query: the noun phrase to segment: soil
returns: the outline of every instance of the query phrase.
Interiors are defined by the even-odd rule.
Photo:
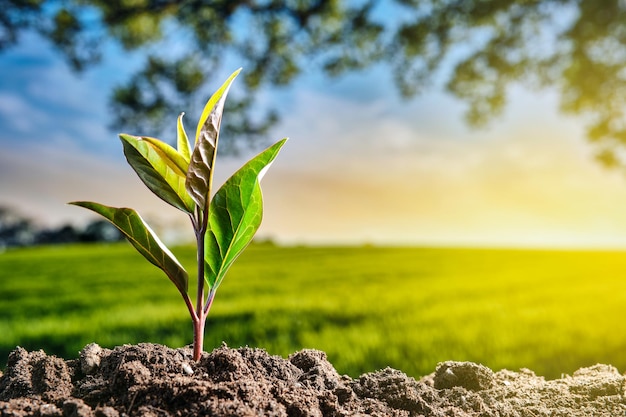
[[[339,375],[322,351],[301,350],[287,359],[269,355],[265,350],[249,348],[231,349],[224,345],[194,362],[190,348],[172,349],[156,344],[126,345],[110,350],[91,343],[81,351],[79,359],[65,360],[38,351],[30,352],[18,347],[9,355],[6,372],[0,378],[0,416],[72,417],[173,416],[419,416],[612,416],[626,416],[625,377],[610,365],[594,365],[557,380],[546,380],[528,370],[495,372],[482,365],[466,362],[445,362],[438,365],[434,373],[416,380],[395,369],[388,368],[354,378]]]

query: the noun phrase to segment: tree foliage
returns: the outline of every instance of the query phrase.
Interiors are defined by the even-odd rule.
[[[0,251],[7,247],[14,247],[49,244],[58,244],[80,242],[112,242],[122,240],[123,236],[119,233],[117,229],[108,222],[104,220],[94,220],[89,222],[84,228],[80,229],[68,224],[53,228],[40,228],[32,221],[17,210],[8,206],[0,205]]]
[[[14,45],[25,30],[37,30],[62,51],[73,69],[82,70],[100,61],[103,41],[112,39],[128,50],[145,50],[145,66],[111,93],[116,125],[153,135],[168,120],[164,116],[191,106],[209,77],[220,68],[226,56],[236,56],[238,65],[246,67],[244,98],[233,99],[228,112],[235,115],[224,129],[250,139],[262,137],[278,117],[271,108],[262,115],[251,111],[255,93],[265,88],[286,86],[307,71],[319,71],[331,77],[379,64],[388,67],[402,96],[410,98],[432,84],[435,76],[444,80],[446,90],[467,103],[467,121],[473,125],[483,125],[503,111],[509,85],[521,82],[537,88],[555,88],[560,94],[562,111],[586,117],[589,126],[588,137],[597,144],[599,158],[608,165],[624,166],[620,150],[626,141],[626,119],[623,111],[626,98],[626,25],[626,2],[619,0],[384,0],[357,1],[319,0],[78,0],[5,0],[0,11],[0,50]]]

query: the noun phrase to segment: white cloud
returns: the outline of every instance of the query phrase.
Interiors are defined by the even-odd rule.
[[[135,208],[148,222],[160,225],[158,229],[166,233],[165,239],[182,230],[183,236],[190,237],[185,231],[189,228],[186,216],[160,200],[149,191],[125,162],[120,152],[120,160],[111,160],[87,153],[75,151],[67,152],[58,147],[43,144],[35,146],[26,146],[18,150],[10,149],[0,153],[0,204],[14,207],[43,226],[49,227],[67,223],[81,224],[96,217],[92,212],[66,204],[69,202],[82,200],[99,202],[106,205]]]
[[[362,106],[350,101],[311,92],[300,92],[290,119],[277,130],[292,137],[273,167],[265,184],[267,206],[264,233],[274,231],[285,240],[349,241],[426,242],[501,244],[532,244],[570,246],[626,244],[626,184],[623,178],[604,170],[593,161],[580,122],[558,116],[554,96],[529,94],[518,90],[508,112],[488,129],[476,132],[460,129],[460,114],[455,122],[451,106],[423,108],[423,103],[412,104],[422,112],[393,112],[393,105],[376,102]],[[439,128],[430,122],[446,111],[451,121]],[[420,121],[425,121],[426,129],[420,129]]]
[[[38,133],[37,126],[40,126],[49,120],[48,116],[43,112],[33,107],[25,98],[14,93],[0,93],[0,113],[5,120],[4,129],[13,130],[22,134],[29,134]]]

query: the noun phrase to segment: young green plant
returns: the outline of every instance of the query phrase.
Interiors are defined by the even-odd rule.
[[[89,209],[103,216],[119,229],[133,246],[150,262],[162,270],[174,284],[182,296],[189,311],[193,324],[193,355],[195,360],[199,360],[202,354],[205,322],[217,290],[229,268],[250,242],[261,223],[263,208],[260,181],[266,171],[287,139],[283,139],[250,160],[228,179],[216,193],[212,195],[212,186],[219,134],[225,99],[232,83],[241,69],[231,75],[206,103],[197,126],[194,147],[192,151],[182,121],[183,113],[179,116],[177,124],[177,149],[155,138],[119,134],[126,159],[145,185],[162,200],[187,214],[193,227],[197,245],[197,287],[195,307],[189,292],[189,276],[184,268],[135,210],[128,208],[115,208],[92,202],[80,201],[69,203]]]

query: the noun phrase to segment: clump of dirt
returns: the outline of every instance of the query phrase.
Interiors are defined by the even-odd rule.
[[[30,352],[18,347],[9,355],[6,373],[0,377],[0,415],[48,417],[199,416],[432,416],[626,416],[625,378],[613,366],[599,365],[583,369],[561,379],[548,381],[528,370],[494,372],[484,366],[467,362],[447,362],[439,364],[433,374],[416,380],[395,369],[388,368],[354,378],[339,375],[322,351],[302,350],[285,359],[258,349],[247,348],[231,349],[224,345],[210,353],[205,353],[199,362],[193,362],[190,348],[173,349],[153,344],[126,345],[110,350],[91,343],[82,350],[79,359],[65,361],[40,351]]]

